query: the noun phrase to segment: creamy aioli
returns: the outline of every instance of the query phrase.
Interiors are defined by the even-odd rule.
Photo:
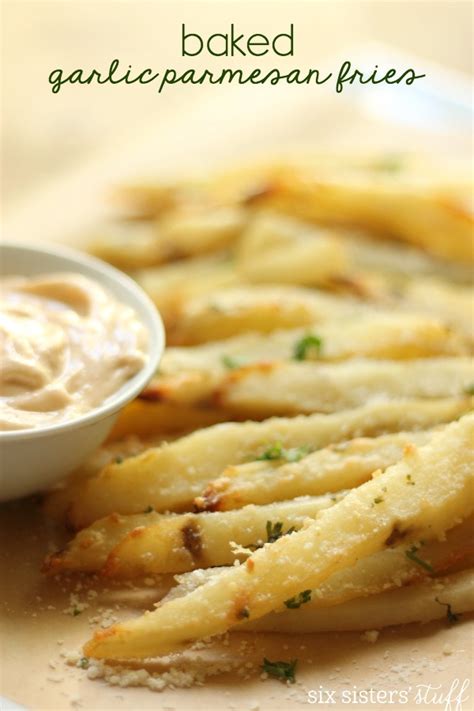
[[[19,277],[8,277],[0,281],[0,431],[42,427],[76,418],[99,406],[145,365],[147,358],[147,333],[133,309],[119,302],[97,283],[81,275],[72,273],[53,273],[31,278]]]

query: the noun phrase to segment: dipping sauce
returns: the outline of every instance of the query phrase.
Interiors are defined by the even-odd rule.
[[[0,427],[2,431],[36,428],[71,420],[92,410],[100,405],[146,364],[148,342],[146,330],[133,309],[116,300],[113,296],[93,280],[75,273],[53,273],[29,278],[13,276],[0,280]]]

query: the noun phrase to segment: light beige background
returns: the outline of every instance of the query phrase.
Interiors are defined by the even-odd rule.
[[[468,0],[417,0],[373,0],[243,1],[217,0],[213,2],[120,0],[3,0],[2,128],[3,196],[8,204],[104,150],[116,151],[154,125],[157,133],[175,117],[178,123],[186,115],[191,133],[194,110],[207,98],[224,108],[230,93],[236,97],[241,91],[247,115],[251,115],[252,104],[243,88],[175,86],[159,97],[152,86],[65,87],[59,95],[52,95],[47,79],[52,68],[96,67],[105,69],[114,57],[138,67],[239,66],[273,66],[273,58],[225,59],[180,57],[180,22],[202,33],[225,32],[232,20],[240,31],[274,33],[285,31],[292,21],[295,25],[295,57],[279,61],[279,66],[315,67],[338,66],[333,58],[345,59],[352,48],[367,45],[372,41],[386,43],[467,73],[472,71],[472,3]],[[241,113],[217,111],[207,125],[211,132],[238,133]],[[322,103],[333,90],[321,87],[315,90]],[[320,131],[331,133],[331,122],[323,119]],[[301,125],[302,116],[294,116],[294,127]],[[194,136],[195,144],[199,144],[201,126]]]

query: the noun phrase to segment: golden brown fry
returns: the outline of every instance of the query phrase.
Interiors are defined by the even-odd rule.
[[[356,359],[334,364],[307,362],[298,363],[292,362],[267,363],[247,366],[231,371],[211,400],[226,410],[244,415],[260,417],[301,413],[322,412],[330,413],[359,406],[364,403],[404,398],[424,398],[459,397],[468,392],[474,380],[474,364],[469,357],[423,359],[408,361],[373,361]]]
[[[470,398],[434,401],[405,400],[397,402],[375,403],[354,410],[331,415],[315,415],[307,417],[275,418],[263,422],[223,423],[196,432],[167,445],[146,451],[140,456],[106,467],[99,476],[78,487],[71,485],[62,493],[60,511],[64,510],[64,501],[68,501],[68,522],[75,528],[81,528],[110,513],[140,513],[151,505],[158,511],[181,511],[191,509],[194,497],[200,494],[207,483],[221,474],[230,463],[239,464],[255,457],[276,441],[281,442],[283,447],[300,447],[309,445],[315,450],[333,443],[359,436],[371,436],[399,430],[423,429],[454,419],[470,409]],[[50,510],[56,510],[54,492],[50,497],[48,504]]]
[[[383,470],[401,459],[405,447],[412,443],[416,445],[425,444],[432,432],[402,432],[373,438],[359,438],[332,445],[305,456],[305,450],[283,450],[281,458],[276,457],[281,446],[277,443],[265,450],[274,460],[258,461],[227,467],[219,478],[209,483],[202,495],[194,500],[195,510],[228,511],[251,503],[262,504],[307,495],[313,496],[355,487],[367,481],[376,469]],[[301,460],[285,464],[285,456],[296,459],[299,455]]]
[[[234,560],[243,558],[233,546],[258,546],[267,541],[267,523],[285,532],[291,528],[300,529],[307,517],[314,518],[323,509],[332,505],[342,498],[340,494],[336,496],[309,497],[263,506],[248,506],[237,511],[213,514],[160,514],[153,512],[128,516],[110,515],[78,533],[65,549],[48,557],[44,566],[45,571],[51,573],[70,570],[91,572],[102,570],[107,576],[129,578],[147,574],[183,572],[194,568],[233,564]]]
[[[306,286],[328,285],[333,277],[345,274],[349,271],[349,261],[342,242],[333,231],[317,229],[304,223],[279,215],[266,213],[258,215],[244,232],[238,246],[236,257],[236,269],[243,279],[252,282],[295,284]]]
[[[330,323],[322,323],[307,329],[290,329],[269,334],[249,334],[193,347],[169,348],[163,357],[158,374],[141,396],[158,401],[192,405],[212,402],[213,394],[225,385],[230,370],[243,366],[294,360],[298,357],[305,360],[322,362],[346,360],[352,357],[363,357],[371,359],[386,358],[399,360],[441,355],[466,354],[468,350],[462,339],[432,318],[406,314],[375,313],[357,318],[336,320]]]
[[[184,433],[231,419],[231,414],[219,409],[204,409],[171,404],[155,401],[152,396],[148,397],[145,393],[122,410],[114,427],[109,436],[109,441],[116,441],[133,433],[140,437],[149,437],[161,434],[176,433]]]
[[[296,610],[286,610],[280,613],[271,613],[260,619],[246,624],[242,628],[254,631],[302,634],[329,631],[358,631],[377,630],[389,626],[416,623],[425,623],[439,619],[451,623],[447,616],[448,604],[452,613],[457,619],[464,613],[474,611],[474,569],[472,568],[446,577],[422,582],[379,594],[354,599],[330,608],[321,608],[305,605]]]
[[[381,169],[369,164],[364,168],[347,166],[345,171],[320,164],[304,167],[289,167],[286,172],[281,172],[268,197],[263,198],[261,202],[290,215],[318,223],[356,226],[367,229],[380,239],[393,238],[418,246],[439,257],[459,262],[472,263],[474,259],[472,244],[473,217],[468,205],[472,189],[471,176],[455,174],[450,179],[443,170],[443,178],[437,178],[438,172],[425,170],[405,171],[401,162],[395,170],[386,170],[381,162]]]
[[[281,329],[302,327],[344,316],[349,318],[355,314],[368,313],[368,307],[352,299],[338,297],[304,288],[288,286],[248,286],[240,288],[230,288],[204,294],[184,304],[174,326],[169,329],[170,343],[178,345],[191,345],[224,339],[247,332],[269,333]]]
[[[447,532],[445,540],[426,543],[421,548],[420,555],[427,568],[406,555],[410,548],[406,541],[402,542],[398,541],[395,546],[386,548],[366,558],[360,559],[352,566],[335,573],[317,588],[306,592],[304,610],[332,607],[356,598],[370,596],[395,588],[432,577],[456,572],[474,566],[474,542],[472,536],[473,516]],[[171,589],[160,604],[189,593],[215,576],[225,572],[227,568],[197,569],[174,577],[179,584]],[[283,612],[289,607],[284,603],[277,613]]]
[[[319,587],[331,574],[353,565],[357,560],[375,553],[399,538],[433,540],[471,514],[474,508],[472,492],[474,470],[471,446],[474,433],[474,415],[468,415],[435,434],[428,444],[418,450],[414,446],[402,460],[369,482],[348,493],[346,497],[298,532],[285,536],[257,551],[241,566],[230,569],[183,598],[177,598],[138,618],[97,632],[84,648],[85,654],[96,658],[141,658],[165,654],[183,647],[197,639],[221,633],[247,619],[256,619],[275,609],[286,600],[306,589]],[[415,481],[415,486],[409,486],[408,475]]]
[[[418,279],[410,282],[402,291],[399,304],[407,310],[430,314],[437,314],[443,321],[463,335],[472,343],[474,342],[474,291],[472,287],[452,284],[434,279]]]

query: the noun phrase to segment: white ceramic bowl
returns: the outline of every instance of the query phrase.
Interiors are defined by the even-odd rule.
[[[83,463],[92,452],[104,441],[111,429],[120,410],[140,392],[155,373],[164,350],[165,341],[163,324],[156,308],[137,284],[123,273],[96,259],[76,251],[50,245],[38,247],[32,244],[14,243],[3,243],[0,247],[0,272],[2,276],[9,275],[33,276],[47,273],[68,271],[82,274],[96,281],[111,292],[119,301],[133,308],[149,332],[149,351],[146,365],[100,406],[86,414],[69,421],[39,428],[0,432],[0,501],[16,498],[44,490]]]

